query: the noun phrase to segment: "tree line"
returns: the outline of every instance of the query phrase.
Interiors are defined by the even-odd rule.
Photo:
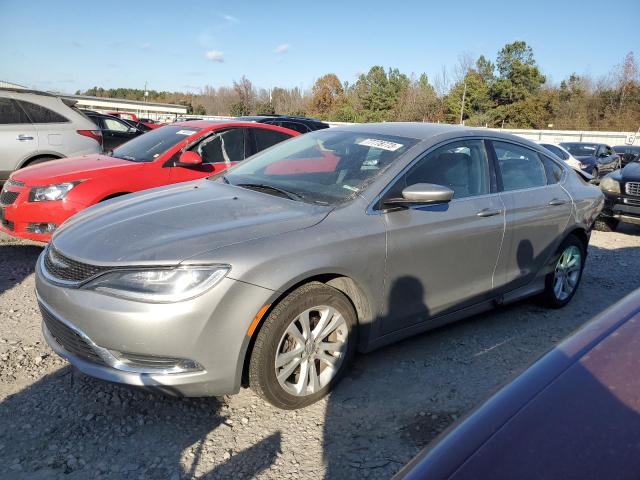
[[[558,84],[551,84],[538,66],[532,48],[523,41],[515,41],[504,46],[493,60],[482,55],[477,58],[462,54],[453,72],[444,69],[431,81],[426,74],[405,74],[394,68],[387,69],[377,65],[358,75],[356,82],[341,81],[335,73],[328,73],[317,79],[310,90],[277,87],[270,89],[258,88],[244,76],[230,86],[215,87],[207,86],[197,93],[149,91],[148,101],[184,104],[190,113],[201,115],[283,114],[313,116],[324,120],[350,122],[413,121],[459,123],[474,126],[515,128],[634,131],[640,127],[640,72],[632,51],[604,77],[596,80],[586,75],[572,74]],[[123,88],[109,89],[95,87],[77,94],[138,100],[144,99],[144,90]]]

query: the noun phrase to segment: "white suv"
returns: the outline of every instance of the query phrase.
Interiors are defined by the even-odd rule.
[[[72,107],[73,103],[48,93],[28,90],[0,88],[0,183],[7,179],[13,170],[45,161],[65,157],[96,153],[102,151],[102,137],[99,129],[91,120]]]

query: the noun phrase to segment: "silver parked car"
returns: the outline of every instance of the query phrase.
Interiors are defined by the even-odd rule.
[[[298,408],[318,400],[334,386],[357,350],[367,351],[508,302],[537,294],[551,307],[562,307],[572,299],[582,275],[591,228],[604,200],[601,192],[540,146],[512,135],[448,125],[385,123],[332,128],[309,133],[265,150],[214,178],[141,192],[95,206],[71,218],[55,235],[37,264],[37,293],[44,319],[43,331],[50,346],[84,372],[95,377],[190,396],[231,394],[246,384],[278,408]]]
[[[72,107],[74,103],[44,92],[21,89],[0,88],[0,182],[5,181],[14,170],[53,159],[102,152],[102,136],[98,127],[88,118],[76,109]]]

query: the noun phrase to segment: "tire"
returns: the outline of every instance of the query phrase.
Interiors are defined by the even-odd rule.
[[[594,223],[594,229],[599,231],[608,232],[614,232],[617,228],[619,221],[613,218],[597,217]]]
[[[51,157],[42,157],[29,161],[23,168],[47,162],[48,161],[55,160],[59,158],[57,157],[49,156]]]
[[[586,257],[586,247],[582,241],[574,235],[570,235],[560,246],[553,260],[553,269],[545,278],[545,289],[540,298],[545,306],[552,308],[562,308],[570,302],[579,286],[583,271]],[[579,255],[579,265],[571,264],[576,255]],[[558,290],[558,281],[561,284]]]
[[[357,315],[352,304],[342,292],[319,282],[312,282],[296,289],[276,305],[264,322],[256,338],[249,365],[249,385],[254,392],[271,404],[281,409],[297,409],[310,405],[325,396],[338,382],[350,364],[355,353],[357,340]],[[306,332],[302,322],[305,318],[309,320],[309,327]],[[321,345],[332,345],[331,350],[322,350]],[[319,328],[317,337],[313,337],[314,327]],[[326,357],[332,357],[333,368]],[[293,351],[300,352],[292,356]],[[336,344],[342,348],[336,349]],[[324,335],[328,330],[330,334]]]
[[[594,182],[599,182],[599,173],[598,169],[594,167],[591,174],[593,177]]]

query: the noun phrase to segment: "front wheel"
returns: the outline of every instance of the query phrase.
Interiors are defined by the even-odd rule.
[[[258,334],[251,356],[249,368],[249,385],[256,393],[274,406],[285,409],[297,409],[312,404],[327,394],[339,380],[355,355],[357,315],[349,299],[337,290],[316,281],[296,289],[277,305],[269,315]]]
[[[554,269],[545,277],[545,290],[542,294],[543,303],[549,307],[554,308],[560,308],[568,304],[574,295],[580,282],[583,270],[586,253],[586,248],[582,241],[571,234],[563,243],[558,250],[558,254],[555,259]]]

